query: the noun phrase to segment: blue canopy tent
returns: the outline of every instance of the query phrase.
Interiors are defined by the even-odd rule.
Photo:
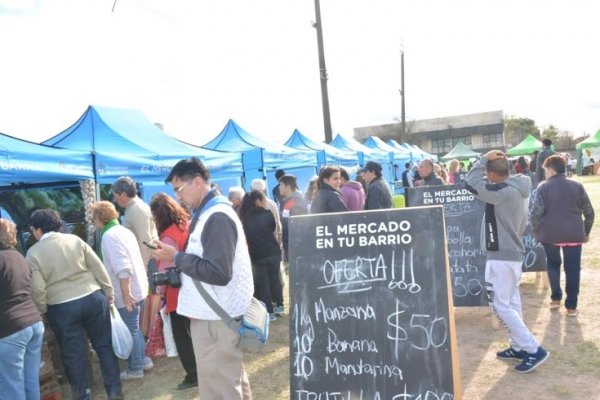
[[[67,223],[78,223],[83,212],[83,200],[78,192],[83,186],[81,181],[92,180],[94,176],[92,166],[92,158],[90,152],[57,149],[23,140],[6,135],[0,134],[0,216],[12,220],[17,226],[17,236],[21,249],[26,250],[30,236],[28,221],[29,217],[34,209],[50,207],[59,210]]]
[[[220,134],[202,147],[207,149],[228,152],[241,153],[245,180],[244,184],[246,189],[250,189],[251,180],[256,178],[267,179],[268,187],[273,187],[277,184],[274,175],[276,170],[283,169],[288,173],[296,176],[300,187],[307,185],[311,177],[315,175],[317,166],[317,154],[314,150],[308,151],[300,150],[262,140],[246,131],[230,118]],[[271,196],[270,189],[267,194]]]
[[[295,129],[291,136],[285,143],[286,146],[300,150],[313,151],[317,151],[318,163],[318,167],[320,168],[325,165],[338,165],[354,169],[358,169],[358,160],[356,152],[352,151],[345,151],[325,143],[315,141],[302,134],[299,130]]]
[[[393,186],[393,181],[392,168],[393,163],[390,163],[389,155],[388,154],[377,149],[372,149],[364,145],[353,139],[346,138],[339,134],[338,133],[331,143],[331,145],[343,150],[356,152],[359,160],[359,164],[362,168],[368,161],[375,161],[382,165],[382,174],[385,180]]]
[[[53,182],[93,179],[92,160],[91,153],[84,151],[62,150],[26,141],[6,135],[0,133],[0,186],[30,185]]]
[[[431,154],[421,149],[416,145],[407,144],[405,145],[410,146],[421,159],[432,159],[433,161],[437,161],[439,156]]]
[[[396,164],[397,165],[403,168],[404,164],[411,161],[411,153],[407,150],[398,149],[386,143],[378,137],[370,136],[364,143],[367,147],[389,153],[388,154],[392,165]],[[395,176],[395,180],[397,181],[399,177]]]
[[[90,106],[82,116],[71,127],[42,143],[55,147],[87,151],[92,153],[94,173],[97,183],[111,183],[120,176],[127,175],[144,185],[143,197],[148,200],[154,192],[167,190],[164,180],[175,163],[182,159],[195,156],[205,162],[211,172],[214,181],[231,180],[238,184],[241,180],[242,168],[241,156],[210,151],[184,143],[166,134],[147,118],[141,111],[135,110]]]
[[[421,159],[422,155],[421,153],[417,151],[408,144],[406,143],[401,144],[397,142],[397,141],[393,139],[389,139],[387,143],[387,144],[396,149],[407,152],[410,154],[411,158],[411,162],[413,162]]]

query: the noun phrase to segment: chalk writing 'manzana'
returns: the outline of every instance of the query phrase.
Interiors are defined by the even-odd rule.
[[[363,306],[355,305],[328,307],[320,297],[319,301],[314,303],[314,308],[316,321],[326,323],[336,321],[341,321],[347,319],[353,319],[365,321],[369,319],[376,320],[375,310],[371,305],[367,304]]]

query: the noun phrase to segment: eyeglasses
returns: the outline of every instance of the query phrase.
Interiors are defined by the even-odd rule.
[[[181,192],[185,187],[188,184],[193,181],[193,178],[189,180],[184,182],[181,186],[177,188],[173,188],[173,190],[176,195],[181,193]]]

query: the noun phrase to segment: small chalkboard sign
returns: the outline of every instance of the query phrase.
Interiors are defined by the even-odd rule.
[[[525,231],[522,238],[525,249],[525,256],[523,264],[523,272],[528,272],[547,271],[547,262],[544,248],[542,244],[536,241],[530,221],[528,219]],[[530,197],[529,212],[531,210],[537,189],[535,189],[532,193]]]
[[[461,399],[460,380],[448,263],[444,246],[445,231],[442,206],[315,215],[292,217],[290,221],[290,336],[291,400],[327,399],[418,399],[443,400]]]
[[[479,200],[462,185],[447,185],[445,186],[428,186],[409,189],[408,206],[437,205],[442,205],[444,210],[450,269],[452,278],[452,293],[455,306],[483,306],[488,305],[485,288],[485,277],[486,255],[481,249],[480,240],[481,223],[485,209],[484,203]]]

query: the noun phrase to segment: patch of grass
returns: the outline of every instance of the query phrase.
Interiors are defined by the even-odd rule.
[[[600,343],[592,341],[584,341],[577,344],[576,347],[576,353],[578,356],[577,361],[575,365],[579,373],[597,373],[600,369]]]
[[[570,392],[569,388],[562,386],[554,385],[552,386],[551,387],[551,392],[562,398],[563,397],[570,396],[571,394],[571,390]]]

